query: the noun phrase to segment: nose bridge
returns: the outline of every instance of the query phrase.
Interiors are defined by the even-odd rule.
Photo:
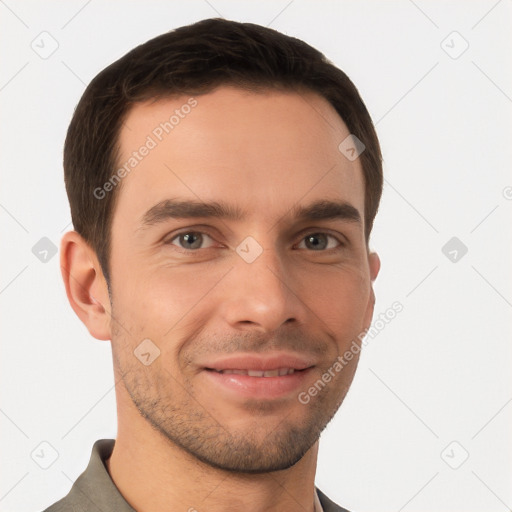
[[[241,279],[245,284],[248,297],[254,296],[269,301],[281,302],[289,292],[286,285],[287,277],[282,255],[278,249],[269,245],[257,247],[254,242],[250,240],[244,244],[239,245],[237,252],[241,260],[237,262],[235,272],[238,273]],[[242,251],[249,249],[246,253]]]
[[[277,247],[268,246],[262,247],[255,239],[247,238],[236,248],[237,256],[234,261],[234,267],[224,288],[225,295],[222,299],[224,319],[233,326],[249,325],[256,326],[261,330],[270,331],[278,328],[287,321],[299,320],[302,315],[302,306],[299,300],[292,291],[289,274],[286,269],[282,254]]]
[[[283,256],[277,248],[267,246],[261,253],[252,263],[245,265],[241,265],[244,272],[247,272],[248,276],[253,275],[258,278],[254,280],[257,287],[266,293],[281,291],[281,294],[289,292],[287,285],[288,278],[283,260]]]

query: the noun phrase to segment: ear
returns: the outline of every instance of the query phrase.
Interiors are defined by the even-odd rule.
[[[370,277],[371,281],[370,286],[370,295],[368,303],[363,326],[364,330],[368,329],[370,327],[373,316],[375,303],[375,294],[373,288],[373,283],[377,277],[380,270],[381,265],[379,256],[374,252],[368,253],[368,261]]]
[[[110,301],[107,284],[97,258],[95,252],[83,238],[75,230],[65,233],[61,241],[60,263],[62,275],[69,303],[74,311],[87,328],[93,337],[100,340],[111,340],[110,320],[111,316]]]

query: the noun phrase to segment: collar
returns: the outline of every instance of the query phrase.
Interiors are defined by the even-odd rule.
[[[102,511],[113,510],[117,512],[136,512],[123,497],[113,482],[109,474],[105,465],[105,461],[111,456],[115,443],[115,439],[102,439],[96,441],[93,446],[89,463],[86,469],[77,479],[65,499],[70,506],[76,504],[85,504],[94,505],[97,509]],[[314,500],[314,512],[324,512],[323,508],[318,495],[317,489],[315,487]]]

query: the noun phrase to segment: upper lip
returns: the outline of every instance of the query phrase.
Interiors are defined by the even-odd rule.
[[[235,354],[214,360],[204,365],[204,368],[220,371],[229,369],[248,370],[258,370],[263,371],[274,370],[282,368],[289,368],[297,370],[302,370],[315,365],[310,357],[304,355],[293,353],[282,353],[264,354]]]

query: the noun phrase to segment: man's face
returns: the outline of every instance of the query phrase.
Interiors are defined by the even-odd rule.
[[[360,160],[349,161],[337,148],[350,133],[329,103],[317,95],[275,92],[251,93],[223,86],[212,93],[195,97],[196,105],[188,96],[138,104],[128,114],[120,135],[120,167],[138,151],[137,163],[123,181],[113,217],[111,262],[112,316],[112,344],[116,371],[138,411],[169,440],[210,465],[236,471],[256,472],[284,469],[297,462],[314,443],[345,397],[357,365],[357,354],[336,371],[332,367],[371,322],[373,299],[371,281],[379,270],[375,255],[368,255],[364,234],[364,183]],[[306,401],[298,399],[329,370],[333,377]],[[133,352],[145,339],[142,361],[149,362],[160,351],[151,364],[144,364]],[[192,205],[211,203],[218,207],[197,212]],[[233,215],[218,216],[221,205]],[[171,128],[162,126],[174,114]]]

